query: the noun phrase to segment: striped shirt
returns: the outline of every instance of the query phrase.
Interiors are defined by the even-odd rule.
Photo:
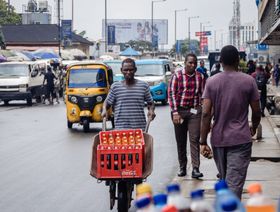
[[[176,70],[171,79],[169,86],[169,102],[172,112],[178,112],[178,107],[181,107],[190,110],[191,108],[195,108],[201,105],[201,95],[202,97],[205,81],[204,76],[197,71],[195,71],[192,75],[188,75],[185,70],[185,68],[181,68],[177,70]]]
[[[125,85],[125,83],[121,82],[116,82],[112,85],[109,93],[106,99],[107,104],[114,107],[114,113],[115,129],[135,129],[140,128],[144,130],[146,125],[146,120],[144,110],[145,102],[152,103],[153,101],[152,97],[150,93],[149,85],[145,82],[135,79],[135,84],[130,86]]]

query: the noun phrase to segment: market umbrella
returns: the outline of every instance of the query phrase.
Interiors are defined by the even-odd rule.
[[[132,48],[130,47],[129,47],[123,51],[118,55],[123,56],[141,56],[141,53],[140,53]]]

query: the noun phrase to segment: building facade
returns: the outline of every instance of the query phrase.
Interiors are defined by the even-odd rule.
[[[265,44],[269,45],[269,53],[270,61],[274,64],[280,64],[280,10],[280,0],[262,0],[260,1],[256,1],[258,6],[258,10],[259,32],[259,43],[261,44]]]

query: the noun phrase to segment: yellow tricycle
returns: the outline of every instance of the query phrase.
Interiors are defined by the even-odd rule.
[[[97,122],[102,122],[102,118],[101,115],[103,103],[109,91],[110,87],[113,82],[113,74],[111,69],[106,65],[102,63],[96,62],[78,62],[67,66],[66,77],[65,99],[67,111],[67,125],[70,130],[74,123],[82,124],[84,132],[88,132],[90,127],[90,123]],[[109,119],[113,122],[112,112],[110,110],[109,115]]]

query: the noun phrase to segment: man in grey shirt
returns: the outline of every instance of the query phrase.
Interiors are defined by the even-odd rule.
[[[155,109],[154,103],[150,93],[149,85],[145,82],[138,80],[134,78],[135,73],[137,70],[134,60],[130,58],[126,58],[122,63],[121,71],[124,76],[124,80],[119,82],[115,82],[111,87],[110,91],[105,101],[103,106],[102,117],[107,117],[107,111],[110,107],[114,107],[114,120],[116,129],[133,129],[140,128],[144,130],[146,125],[146,120],[144,111],[145,103],[147,103],[148,111],[148,118],[153,120],[155,116],[154,108]]]
[[[238,50],[233,46],[229,45],[222,48],[220,58],[224,71],[221,73],[209,78],[206,84],[204,92],[202,96],[203,100],[201,136],[200,144],[201,154],[206,157],[210,157],[212,153],[210,148],[207,143],[207,136],[210,130],[212,115],[214,120],[211,136],[211,142],[214,159],[220,175],[220,179],[225,179],[230,189],[241,199],[242,191],[244,185],[251,156],[252,146],[252,141],[251,137],[255,134],[261,118],[261,111],[259,101],[259,94],[255,81],[251,76],[238,72],[239,58]],[[252,112],[252,126],[249,126],[248,119],[248,110],[250,105]]]

